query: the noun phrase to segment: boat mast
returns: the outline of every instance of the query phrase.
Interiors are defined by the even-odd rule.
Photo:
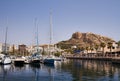
[[[50,40],[48,48],[49,48],[49,56],[51,54],[51,50],[52,40],[52,11],[50,9]]]
[[[36,37],[35,35],[36,39],[37,51],[38,52],[39,45],[37,44],[39,44],[38,37],[38,29],[37,22],[37,18],[35,18],[35,23],[36,33],[35,32]]]
[[[5,48],[4,51],[6,55],[7,52],[7,35],[8,27],[6,27],[5,39]]]
[[[50,11],[50,46],[52,43],[52,11]]]

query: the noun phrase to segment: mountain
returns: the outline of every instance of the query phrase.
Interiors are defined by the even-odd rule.
[[[71,38],[68,40],[59,42],[58,44],[57,42],[57,45],[63,48],[70,48],[71,46],[75,46],[75,45],[80,47],[84,47],[93,45],[97,45],[95,44],[99,45],[103,42],[107,44],[109,42],[116,42],[114,40],[108,37],[103,36],[96,34],[90,32],[86,33],[74,32],[76,33],[73,33]]]

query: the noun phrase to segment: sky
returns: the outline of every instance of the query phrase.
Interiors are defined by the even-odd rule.
[[[57,42],[70,39],[73,33],[78,32],[84,32],[82,33],[90,32],[101,35],[109,37],[115,40],[115,41],[119,41],[120,39],[120,0],[0,0],[0,42],[4,44],[5,39],[5,35],[6,27],[8,27],[7,38],[7,43],[12,44],[24,44],[28,45],[35,44],[36,36],[35,37],[36,28],[37,26],[38,28],[38,38],[39,44],[48,44],[50,40],[50,10],[52,14],[51,23],[52,21],[52,43],[57,43]],[[35,25],[35,19],[36,21],[36,26]]]

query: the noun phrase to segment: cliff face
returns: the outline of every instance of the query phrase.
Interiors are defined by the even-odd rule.
[[[92,33],[84,33],[77,32],[73,33],[71,38],[68,40],[59,42],[58,44],[61,46],[62,44],[62,46],[69,45],[69,46],[78,45],[81,47],[89,46],[92,45],[96,45],[96,44],[100,45],[101,42],[103,42],[107,44],[109,42],[114,42],[114,40],[110,38],[103,36]]]

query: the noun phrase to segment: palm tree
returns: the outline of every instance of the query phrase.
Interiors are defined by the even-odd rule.
[[[89,49],[88,45],[85,49],[87,50],[87,55],[89,50]]]
[[[102,48],[103,56],[104,54],[104,49],[106,45],[103,41],[100,45]]]
[[[118,46],[119,48],[120,46],[120,41],[117,42]]]
[[[108,42],[108,49],[110,49],[110,55],[112,53],[113,45],[113,43],[112,42]]]
[[[97,51],[99,47],[99,45],[97,43],[94,48],[95,48],[97,54]]]
[[[90,46],[91,54],[94,49],[93,46]]]

